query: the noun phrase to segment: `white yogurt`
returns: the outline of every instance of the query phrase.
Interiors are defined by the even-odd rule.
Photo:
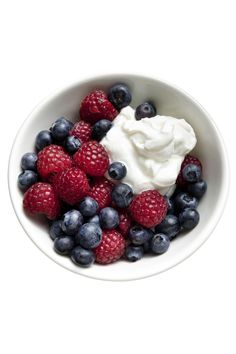
[[[192,128],[185,120],[167,116],[157,116],[150,118],[145,118],[138,121],[135,118],[135,110],[129,106],[123,109],[113,122],[113,126],[102,140],[101,143],[106,149],[109,155],[111,162],[120,161],[126,165],[127,169],[127,176],[121,181],[130,185],[133,189],[134,193],[139,193],[145,190],[152,189],[156,189],[163,194],[171,194],[174,188],[176,179],[178,175],[184,157],[193,149],[196,144],[196,137]]]

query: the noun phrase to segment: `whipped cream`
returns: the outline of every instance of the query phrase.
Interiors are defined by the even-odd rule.
[[[181,164],[185,156],[193,149],[196,144],[196,136],[191,126],[183,119],[179,119],[168,116],[162,116],[158,115],[151,118],[144,118],[138,121],[135,118],[135,110],[129,106],[122,109],[113,122],[113,126],[102,140],[101,143],[106,149],[110,158],[111,162],[118,161],[123,162],[127,168],[127,176],[121,181],[130,185],[135,193],[139,193],[145,190],[152,189],[157,189],[160,193],[170,195],[174,189],[176,179],[180,170]]]

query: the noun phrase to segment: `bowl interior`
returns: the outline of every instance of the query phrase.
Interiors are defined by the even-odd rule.
[[[161,81],[134,75],[111,75],[93,79],[76,84],[50,97],[37,106],[18,132],[12,151],[9,164],[9,182],[10,192],[14,208],[21,224],[34,243],[46,254],[59,264],[75,272],[92,277],[103,279],[121,280],[136,279],[156,274],[169,268],[186,258],[200,246],[210,234],[217,222],[222,212],[227,192],[228,182],[228,173],[226,153],[220,136],[214,124],[202,107],[189,96],[181,90]],[[122,261],[107,266],[95,265],[87,270],[76,266],[66,257],[59,256],[53,251],[52,242],[48,234],[48,225],[42,217],[30,218],[24,213],[22,206],[22,194],[17,186],[17,176],[20,172],[20,158],[26,152],[34,150],[34,142],[36,134],[41,130],[48,129],[53,121],[60,116],[65,116],[75,122],[78,118],[78,112],[81,99],[90,91],[95,88],[106,89],[116,82],[124,82],[128,84],[132,92],[133,98],[131,104],[134,108],[143,101],[149,99],[155,103],[159,114],[170,115],[184,119],[192,125],[198,140],[194,153],[202,161],[204,172],[204,178],[208,184],[208,191],[199,204],[199,210],[201,219],[199,225],[193,230],[187,234],[179,237],[173,241],[168,252],[158,257],[146,257],[139,262],[133,263]]]

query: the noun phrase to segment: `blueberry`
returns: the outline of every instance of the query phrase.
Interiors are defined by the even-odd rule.
[[[95,223],[99,225],[100,225],[99,215],[98,217],[98,215],[94,215],[94,216],[88,219],[87,222],[90,223]]]
[[[189,208],[191,209],[186,209],[182,211],[179,215],[179,221],[182,228],[186,230],[190,230],[194,228],[198,223],[200,218],[199,214],[197,210],[193,208]]]
[[[61,142],[68,136],[69,132],[73,126],[73,123],[69,121],[63,117],[61,117],[54,122],[50,128],[50,129],[52,136],[56,141]]]
[[[144,253],[148,253],[150,250],[150,241],[146,241],[142,246],[144,251]]]
[[[80,227],[83,223],[83,217],[81,213],[77,210],[73,209],[64,214],[62,218],[62,224],[61,226],[63,231],[68,235],[75,235],[78,231]]]
[[[70,131],[73,127],[74,125],[74,123],[64,117],[61,117],[57,119],[54,123],[63,123],[68,126],[68,127]]]
[[[154,105],[150,102],[144,102],[136,108],[135,115],[136,120],[141,120],[143,118],[147,118],[154,117],[156,114],[156,109]]]
[[[111,229],[116,228],[119,224],[119,216],[118,212],[114,209],[110,207],[105,207],[107,208],[104,208],[100,211],[99,216],[101,227],[105,229]]]
[[[71,258],[73,262],[77,265],[84,267],[88,267],[94,263],[95,259],[94,253],[90,250],[85,249],[79,246],[78,246],[74,248],[71,253]]]
[[[188,164],[183,168],[182,173],[183,179],[187,182],[192,183],[199,182],[201,179],[201,168],[198,166],[194,164]]]
[[[194,183],[188,185],[187,188],[188,193],[193,196],[199,199],[204,195],[207,189],[207,183],[205,181],[201,180],[201,181]]]
[[[150,238],[154,235],[149,230],[139,225],[132,226],[129,232],[129,238],[134,245],[141,245],[150,240]]]
[[[83,216],[87,217],[91,217],[95,215],[97,213],[99,206],[97,202],[97,201],[90,197],[86,197],[80,202],[79,207],[79,209]]]
[[[174,238],[180,231],[180,226],[178,218],[174,215],[172,215],[168,214],[163,220],[155,229],[156,233],[163,233],[168,236],[170,240]]]
[[[81,142],[77,137],[73,136],[68,136],[65,140],[64,144],[66,151],[70,154],[72,154],[76,152],[81,146]]]
[[[174,203],[173,199],[166,196],[165,197],[167,204],[167,214],[174,214],[175,210],[174,209]]]
[[[108,173],[111,178],[115,180],[120,180],[126,176],[127,172],[126,166],[123,163],[119,162],[115,162],[111,163],[108,169]]]
[[[168,249],[170,245],[170,241],[167,235],[163,234],[164,233],[160,233],[154,235],[150,242],[150,248],[153,253],[157,254],[161,254],[165,253]]]
[[[108,98],[110,102],[114,105],[117,110],[120,110],[125,107],[129,105],[132,99],[132,97],[129,89],[126,84],[121,83],[119,83],[114,85],[109,89],[108,94]]]
[[[78,232],[75,236],[75,240],[77,244],[78,244],[84,248],[89,249],[97,247],[100,243],[102,239],[102,231],[99,225],[95,223],[84,223],[80,228]]]
[[[51,144],[52,144],[53,140],[50,131],[46,130],[42,130],[44,131],[41,131],[37,134],[36,139],[35,145],[37,149],[37,150],[41,150],[45,147]]]
[[[194,197],[185,192],[181,192],[176,196],[174,200],[175,206],[178,211],[181,211],[187,208],[196,208],[198,204],[198,200]]]
[[[58,237],[54,240],[54,250],[58,253],[62,255],[64,255],[69,254],[72,249],[73,249],[75,245],[75,241],[73,237],[65,235],[66,236]]]
[[[18,186],[24,191],[25,191],[31,186],[38,181],[38,176],[36,172],[29,170],[25,170],[25,171],[21,173],[18,177]]]
[[[55,222],[54,220],[50,226],[49,231],[50,238],[54,241],[56,238],[60,237],[65,236],[65,235],[61,227],[62,222],[60,221],[62,220],[55,220]]]
[[[112,198],[112,199],[117,206],[117,207],[122,208],[127,208],[130,204],[133,198],[133,192],[132,188],[128,185],[124,183],[120,183],[114,187],[111,194]]]
[[[131,262],[135,262],[139,260],[143,257],[144,251],[142,246],[136,246],[130,245],[126,248],[125,253],[126,259]]]
[[[28,152],[23,155],[21,159],[21,168],[24,170],[28,170],[37,171],[37,158],[38,160],[37,154],[36,154],[32,152]]]
[[[109,120],[103,119],[94,124],[92,134],[92,138],[95,140],[100,141],[107,133],[111,128],[112,127],[112,123]]]

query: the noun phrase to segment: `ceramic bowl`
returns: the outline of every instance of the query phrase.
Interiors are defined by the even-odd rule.
[[[209,114],[189,94],[170,84],[160,80],[143,76],[127,75],[111,75],[96,77],[76,83],[52,95],[39,104],[25,121],[16,136],[10,157],[9,166],[9,187],[12,203],[17,216],[26,233],[38,248],[58,264],[76,273],[94,278],[106,280],[132,280],[147,277],[165,271],[184,260],[200,247],[213,231],[224,209],[229,183],[229,175],[226,150],[218,129]],[[158,114],[168,115],[185,119],[193,127],[198,141],[193,154],[199,157],[203,165],[204,171],[204,178],[207,182],[209,188],[199,204],[200,221],[197,227],[190,232],[173,240],[168,252],[160,256],[149,256],[136,263],[130,263],[124,260],[105,266],[95,264],[89,268],[81,268],[72,263],[68,257],[58,255],[53,249],[52,242],[48,234],[48,226],[43,217],[31,218],[24,211],[22,207],[22,193],[17,186],[17,177],[20,172],[20,164],[21,156],[26,152],[34,150],[35,135],[41,130],[48,129],[53,121],[60,116],[65,116],[73,121],[78,120],[78,112],[81,100],[92,90],[97,88],[106,90],[110,86],[117,82],[124,82],[130,87],[133,97],[131,105],[135,107],[146,99],[153,101],[157,105]]]

